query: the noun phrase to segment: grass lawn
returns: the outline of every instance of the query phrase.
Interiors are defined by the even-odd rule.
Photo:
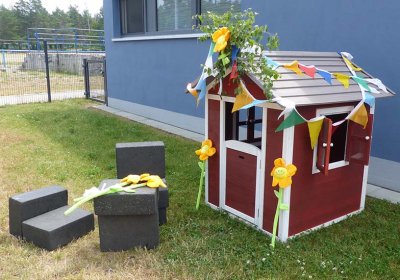
[[[53,103],[0,107],[0,279],[258,279],[400,279],[400,206],[374,199],[368,198],[365,212],[332,226],[295,239],[286,244],[278,244],[274,251],[269,248],[269,237],[202,204],[199,211],[194,211],[198,182],[199,171],[194,150],[198,148],[199,144],[139,124],[107,115],[87,108],[93,104],[82,99]],[[81,195],[84,189],[99,183],[103,178],[115,178],[115,165],[114,148],[116,142],[158,140],[165,141],[167,178],[170,189],[170,206],[168,210],[168,223],[160,228],[161,243],[157,249],[148,251],[143,249],[117,253],[100,253],[99,248],[98,229],[86,236],[56,251],[48,252],[13,237],[8,232],[8,196],[52,184],[59,184],[68,188],[70,201]],[[92,205],[88,204],[83,207],[92,211]]]

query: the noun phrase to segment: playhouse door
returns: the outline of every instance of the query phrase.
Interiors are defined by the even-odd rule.
[[[261,168],[260,164],[261,150],[255,146],[250,144],[234,140],[225,141],[225,162],[226,162],[224,186],[225,193],[224,195],[223,208],[229,212],[243,219],[255,224],[256,222],[256,214],[257,210],[256,195],[258,188]]]

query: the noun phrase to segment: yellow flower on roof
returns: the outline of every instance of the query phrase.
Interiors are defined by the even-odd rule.
[[[272,186],[274,187],[278,185],[278,183],[280,188],[285,188],[291,185],[292,181],[291,177],[295,174],[297,170],[296,166],[292,164],[286,165],[286,164],[284,160],[285,159],[279,158],[274,161],[274,167],[271,173],[272,178],[273,176]]]
[[[212,147],[212,142],[210,139],[206,139],[206,140],[202,142],[202,146],[201,149],[195,151],[196,155],[198,155],[200,160],[203,161],[207,160],[209,156],[210,157],[213,156],[216,152],[216,151],[215,147]]]
[[[167,187],[162,180],[158,175],[149,175],[147,176],[142,178],[142,181],[146,181],[146,186],[147,186],[151,188],[156,188],[160,187],[160,186],[165,188]]]
[[[228,28],[226,27],[222,27],[213,33],[212,38],[213,42],[215,42],[214,52],[219,52],[225,49],[227,45],[227,43],[230,38],[230,32]]]

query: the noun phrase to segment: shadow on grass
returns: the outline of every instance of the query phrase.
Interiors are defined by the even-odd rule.
[[[229,279],[289,278],[310,277],[335,279],[348,278],[381,278],[394,279],[400,275],[400,206],[368,198],[365,211],[359,215],[332,226],[295,239],[287,244],[278,244],[273,252],[269,247],[270,238],[254,229],[202,205],[199,211],[194,211],[199,172],[194,152],[198,144],[136,123],[119,119],[84,107],[86,103],[74,101],[37,106],[35,110],[22,110],[21,115],[30,125],[45,135],[53,142],[57,143],[84,163],[84,171],[80,176],[92,176],[94,181],[115,176],[115,144],[119,142],[150,141],[164,141],[166,149],[167,180],[170,188],[171,200],[168,212],[168,223],[161,228],[161,243],[159,248],[151,253],[159,257],[159,268],[166,273],[171,270],[178,275],[189,275],[194,278]]]

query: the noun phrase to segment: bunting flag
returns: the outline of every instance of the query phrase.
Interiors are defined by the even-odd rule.
[[[277,103],[283,107],[284,107],[284,109],[280,114],[278,117],[279,120],[283,115],[288,114],[293,110],[295,109],[295,103],[292,101],[286,98],[283,98],[279,96],[274,98],[271,100]]]
[[[371,92],[371,88],[369,87],[367,82],[362,78],[357,76],[352,76],[351,78],[355,81],[366,90],[370,92]]]
[[[281,66],[281,65],[270,58],[266,56],[263,57],[266,59],[267,63],[268,66],[274,70],[275,70],[279,67]]]
[[[193,88],[191,83],[188,83],[186,88],[189,93],[193,96],[194,96],[197,101],[198,98],[198,92],[197,90]]]
[[[344,74],[338,73],[332,73],[332,74],[345,88],[349,88],[349,84],[350,76]]]
[[[361,125],[365,129],[366,126],[368,122],[368,112],[363,102],[360,107],[358,109],[354,114],[349,115],[348,119]]]
[[[237,62],[235,59],[233,66],[232,65],[232,69],[231,72],[230,77],[229,79],[231,80],[236,78],[238,77]]]
[[[197,106],[198,106],[201,99],[203,99],[206,93],[206,79],[204,78],[200,80],[199,81],[197,85],[196,85],[195,89],[198,93],[200,90],[200,93],[198,95],[197,102]]]
[[[238,49],[236,45],[232,45],[232,51],[231,58],[232,62],[236,61],[238,53],[239,53],[239,47]]]
[[[343,59],[348,66],[355,71],[362,71],[362,68],[356,67],[349,59],[344,56],[343,57],[342,55]]]
[[[365,97],[364,102],[370,106],[371,108],[374,107],[375,103],[375,97],[368,93],[365,93]]]
[[[308,66],[301,64],[299,64],[299,68],[307,75],[313,78],[315,78],[315,74],[317,70],[315,66],[314,65]]]
[[[245,106],[250,104],[255,101],[254,97],[251,95],[247,89],[242,81],[240,79],[239,90],[240,88],[240,93],[237,95],[236,96],[232,110],[232,113],[241,109]]]
[[[292,63],[288,64],[283,64],[283,67],[294,72],[298,75],[302,75],[303,74],[299,67],[299,64],[297,60],[293,61]]]
[[[306,120],[298,113],[296,109],[294,109],[282,122],[275,131],[276,132],[282,131],[284,129],[289,128],[296,125],[306,122]]]
[[[318,69],[317,68],[317,72],[322,78],[323,76],[324,80],[330,84],[332,84],[332,74],[329,72],[324,70]]]
[[[387,89],[380,79],[375,78],[373,79],[364,79],[368,82],[373,84],[386,93],[388,93]]]
[[[311,149],[315,149],[314,148],[318,140],[319,135],[322,127],[323,122],[325,117],[323,116],[315,118],[314,118],[310,120],[307,122],[309,133],[311,144]]]

